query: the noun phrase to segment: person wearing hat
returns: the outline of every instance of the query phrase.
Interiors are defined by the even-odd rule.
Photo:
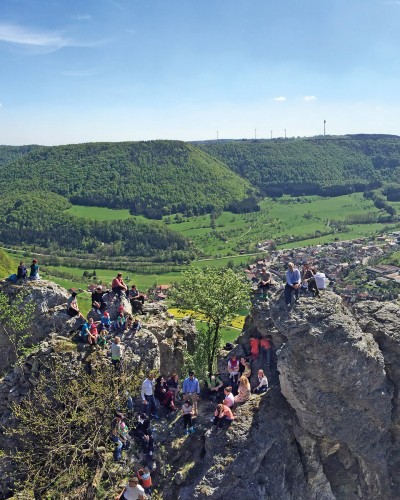
[[[184,381],[182,389],[183,395],[183,399],[191,399],[192,403],[193,403],[194,415],[197,415],[197,404],[200,394],[200,385],[198,379],[194,377],[194,371],[190,371],[188,377]]]
[[[101,324],[108,330],[110,330],[111,326],[111,321],[109,313],[106,311],[105,311],[102,316],[101,319]]]
[[[91,296],[93,310],[94,309],[98,314],[100,314],[106,309],[107,305],[103,297],[107,292],[103,292],[102,286],[97,286],[97,287],[92,293],[92,298]]]
[[[114,498],[117,500],[143,500],[145,492],[142,486],[140,486],[138,477],[131,477],[128,481],[124,488],[119,495]]]
[[[67,303],[67,312],[70,317],[74,317],[77,316],[82,319],[85,319],[83,315],[81,313],[79,309],[76,297],[77,297],[77,293],[76,291],[72,291],[71,296],[68,298]]]

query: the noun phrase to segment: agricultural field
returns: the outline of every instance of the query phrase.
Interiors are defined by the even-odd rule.
[[[78,217],[99,221],[124,220],[128,219],[132,217],[128,209],[112,209],[104,207],[92,207],[77,205],[73,205],[69,208],[65,212]]]

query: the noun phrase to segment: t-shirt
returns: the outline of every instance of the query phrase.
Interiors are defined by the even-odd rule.
[[[113,360],[117,360],[121,359],[122,353],[122,347],[120,344],[112,343],[111,346],[111,356]]]
[[[260,346],[268,350],[269,349],[271,348],[271,344],[269,340],[270,339],[264,338],[263,337],[260,341]]]
[[[229,407],[232,407],[234,404],[234,397],[232,393],[228,393],[230,394],[225,395],[225,398],[223,404]]]
[[[259,351],[259,339],[254,338],[250,340],[250,345],[252,354],[253,353],[258,353]]]
[[[136,487],[129,486],[129,482],[125,487],[124,496],[126,500],[138,500],[140,496],[144,496],[144,490],[142,486],[138,485],[134,486]]]
[[[185,414],[190,414],[192,411],[193,410],[193,406],[192,405],[188,405],[184,404],[183,406],[182,404],[182,413]]]

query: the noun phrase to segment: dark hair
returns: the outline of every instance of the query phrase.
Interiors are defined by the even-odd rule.
[[[77,295],[77,292],[75,291],[73,291],[71,295],[74,297],[78,296]]]
[[[138,416],[142,419],[147,419],[148,417],[149,416],[145,413],[142,413]]]
[[[185,401],[185,404],[189,404],[188,405],[192,404],[191,399],[190,401],[189,399]]]
[[[194,376],[194,371],[189,371],[189,376]]]

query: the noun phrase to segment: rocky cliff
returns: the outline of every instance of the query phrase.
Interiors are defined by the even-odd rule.
[[[204,498],[223,499],[227,498],[315,500],[336,499],[398,499],[400,495],[399,478],[400,437],[398,393],[400,385],[400,337],[398,332],[400,304],[365,302],[350,311],[335,294],[327,292],[319,299],[304,297],[289,310],[279,294],[269,303],[257,303],[234,350],[240,355],[246,351],[250,335],[272,336],[275,348],[274,362],[269,369],[259,360],[253,361],[253,379],[258,368],[265,368],[272,387],[264,396],[252,396],[249,402],[238,408],[236,421],[227,432],[216,436],[211,432],[206,433],[202,443],[202,461],[196,465],[198,474],[191,474],[190,482],[171,493],[167,498]]]

